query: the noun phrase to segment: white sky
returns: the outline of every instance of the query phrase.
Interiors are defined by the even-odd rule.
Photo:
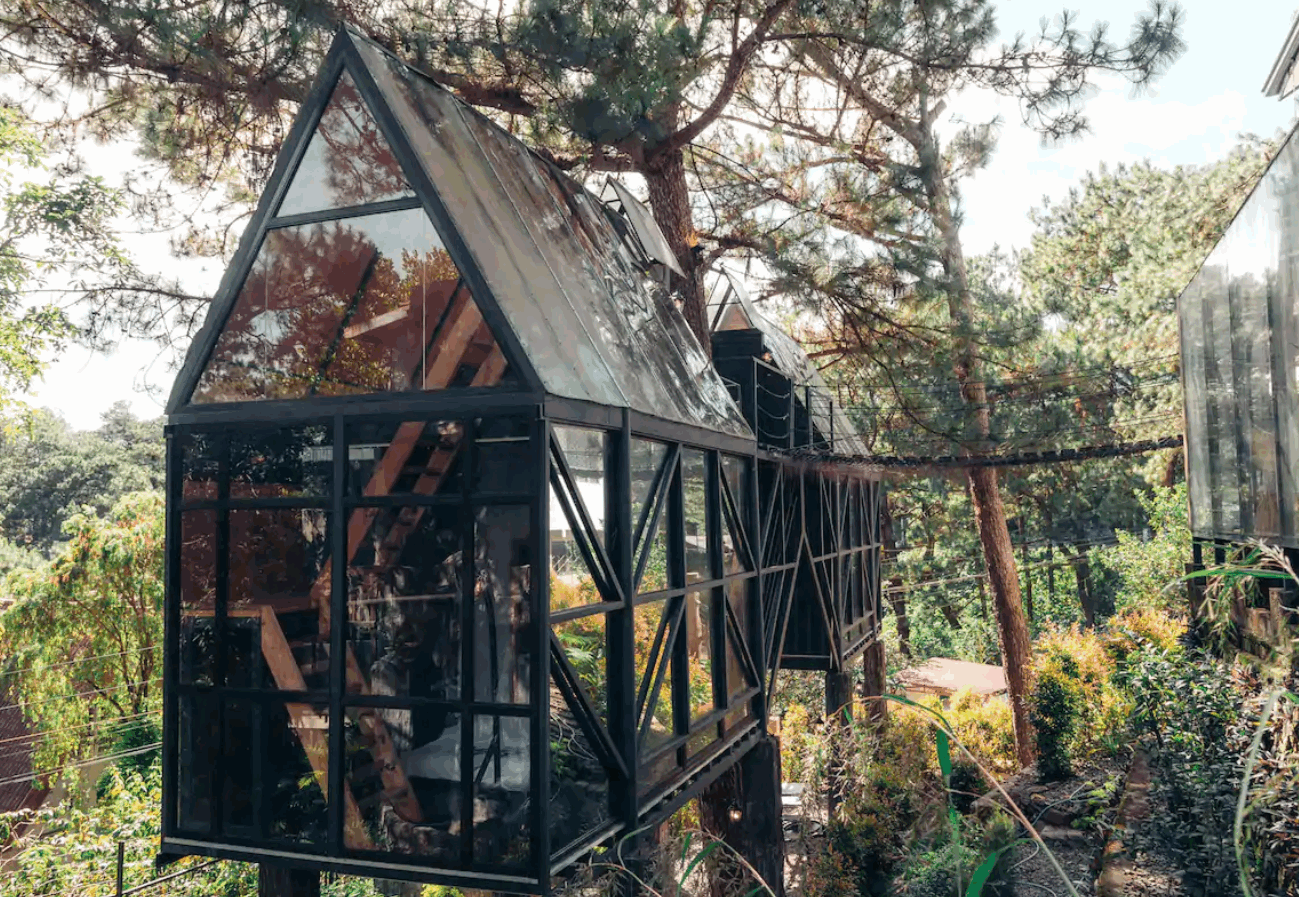
[[[1058,147],[1042,147],[1037,136],[1023,127],[1015,104],[984,96],[964,96],[951,109],[966,120],[979,123],[999,113],[1004,123],[991,165],[963,183],[965,221],[962,234],[967,254],[983,253],[998,243],[1004,248],[1026,246],[1033,230],[1027,214],[1047,197],[1058,199],[1098,165],[1149,159],[1164,166],[1213,162],[1227,153],[1243,131],[1269,136],[1292,125],[1296,109],[1295,99],[1280,101],[1263,99],[1261,88],[1291,23],[1292,10],[1284,0],[1241,0],[1227,5],[1217,0],[1184,0],[1186,52],[1154,87],[1139,97],[1122,81],[1109,82],[1086,105],[1093,133]],[[100,414],[117,400],[128,399],[139,416],[159,415],[172,375],[152,344],[130,344],[107,358],[74,347],[53,358],[44,380],[26,397],[30,404],[52,408],[80,429],[98,426]],[[189,291],[211,293],[224,270],[219,260],[181,262],[168,259],[165,237],[133,238],[130,244],[139,257],[182,277]],[[1062,7],[1046,0],[1004,0],[996,5],[1003,36],[1022,30],[1033,33],[1041,16],[1056,14]],[[1090,0],[1080,21],[1085,26],[1098,19],[1110,22],[1115,39],[1126,36],[1139,0]],[[129,149],[107,147],[87,152],[96,170],[110,179],[135,165]],[[162,398],[145,395],[138,386],[150,382]]]

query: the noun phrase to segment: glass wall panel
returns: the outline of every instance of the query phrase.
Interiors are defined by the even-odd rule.
[[[302,497],[328,498],[332,493],[332,431],[326,424],[288,429],[241,431],[230,436],[230,498],[235,499]]]
[[[550,690],[550,782],[551,800],[547,819],[550,826],[552,853],[557,853],[580,838],[606,825],[610,820],[608,770],[578,720],[578,710],[568,705],[556,686]]]
[[[635,552],[638,557],[644,541],[650,535],[649,526],[653,508],[648,506],[653,485],[667,454],[667,446],[661,443],[632,437],[630,448],[631,464],[631,516],[632,524],[640,534],[640,538],[635,547]]]
[[[227,763],[246,763],[254,751],[262,757],[262,795],[268,823],[267,838],[302,843],[323,843],[327,840],[328,746],[328,709],[326,704],[276,703],[264,705],[265,718],[264,741],[248,746],[230,745],[234,753],[227,757]]]
[[[475,468],[470,489],[476,494],[521,494],[533,492],[539,459],[530,441],[531,421],[520,417],[502,417],[477,420]]]
[[[600,723],[607,727],[608,680],[606,651],[607,625],[606,615],[598,613],[552,624],[552,629],[563,650],[564,655],[592,703]]]
[[[225,754],[222,819],[225,831],[232,835],[255,838],[260,837],[261,809],[260,782],[263,771],[263,758],[259,750],[264,739],[262,730],[264,723],[261,705],[249,700],[231,699],[224,702],[225,715],[222,721]],[[308,735],[308,740],[314,739],[315,735]]]
[[[555,426],[555,439],[572,476],[575,493],[556,475],[550,486],[551,611],[607,601],[617,601],[617,595],[601,594],[597,588],[597,579],[584,556],[578,540],[584,540],[588,550],[594,552],[597,546],[606,547],[605,471],[607,435],[604,431],[562,426]],[[578,505],[584,509],[593,529],[589,532],[583,530]],[[565,502],[570,506],[571,512],[565,509]]]
[[[1192,531],[1201,535],[1212,534],[1214,526],[1211,493],[1211,475],[1207,404],[1209,395],[1206,374],[1207,351],[1204,328],[1205,298],[1201,277],[1197,274],[1179,299],[1180,340],[1186,408],[1186,458],[1189,504]]]
[[[227,684],[244,687],[266,687],[284,690],[327,689],[329,631],[321,607],[329,599],[329,562],[328,511],[308,508],[233,509],[229,513],[229,592],[227,638]]]
[[[688,668],[687,686],[691,711],[690,716],[692,723],[716,709],[713,676],[713,631],[715,626],[721,625],[721,621],[715,618],[711,592],[693,592],[686,595],[686,629]]]
[[[490,863],[511,871],[527,868],[532,858],[532,841],[530,819],[531,758],[530,721],[527,717],[512,717],[478,714],[473,720],[473,774],[474,778],[473,855],[476,863]]]
[[[650,719],[644,746],[646,750],[671,739],[674,731],[670,697],[672,688],[670,670],[661,674],[663,668],[670,664],[672,645],[667,617],[668,601],[663,599],[636,606],[634,613],[634,658],[638,706],[641,710],[641,721],[647,713]],[[654,681],[661,675],[664,680],[657,702],[653,693]]]
[[[395,157],[348,73],[344,72],[340,77],[313,136],[284,195],[277,214],[284,216],[372,203],[414,196]]]
[[[347,495],[357,497],[377,497],[402,494],[458,496],[462,493],[462,477],[461,450],[466,429],[460,421],[386,421],[381,423],[348,425]]]
[[[178,696],[178,743],[179,751],[176,817],[178,828],[189,833],[204,834],[211,832],[214,820],[214,794],[222,740],[217,698],[204,694],[186,694]]]
[[[196,403],[223,402],[499,385],[505,382],[506,364],[502,352],[437,233],[421,208],[269,230],[191,398]]]
[[[533,629],[532,625],[531,507],[525,505],[484,507],[476,510],[475,542],[476,584],[474,604],[475,630],[472,636],[475,661],[475,700],[503,703],[528,703],[530,692]]]
[[[349,689],[360,693],[454,701],[460,697],[462,595],[460,562],[464,525],[461,507],[402,507],[357,509],[352,516],[365,512],[371,517],[369,527],[347,569],[347,645],[356,660],[362,682],[349,682]]]
[[[179,450],[182,482],[181,497],[183,501],[214,500],[218,498],[218,482],[220,461],[224,451],[225,441],[220,435],[197,433],[177,436],[177,446]]]
[[[681,474],[683,493],[685,528],[686,582],[690,583],[713,578],[713,572],[710,568],[708,554],[708,539],[706,509],[708,497],[705,453],[684,448],[681,452]]]
[[[353,850],[378,850],[421,857],[445,866],[459,867],[462,818],[460,753],[461,737],[461,715],[443,708],[430,707],[396,710],[390,708],[350,707],[344,722],[346,796],[343,845]]]
[[[193,510],[180,513],[180,537],[178,575],[181,602],[179,669],[181,683],[215,685],[215,665],[217,654],[214,629],[217,547],[217,510]]]

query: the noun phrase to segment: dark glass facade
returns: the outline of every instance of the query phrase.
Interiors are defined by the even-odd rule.
[[[428,81],[358,38],[342,33],[181,376],[169,412],[163,851],[284,862],[497,891],[544,893],[557,873],[603,842],[659,822],[756,741],[766,720],[766,697],[789,644],[803,668],[840,669],[871,637],[878,608],[877,483],[853,468],[775,454],[728,391],[615,213]],[[852,432],[811,407],[814,384],[772,367],[810,440],[829,448]]]

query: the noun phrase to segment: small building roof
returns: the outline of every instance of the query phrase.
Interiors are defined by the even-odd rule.
[[[7,813],[38,805],[47,792],[35,790],[32,786],[33,767],[31,762],[33,734],[24,717],[21,705],[15,701],[12,693],[6,690],[0,690],[0,741],[8,746],[0,755],[0,813]]]
[[[1299,85],[1299,34],[1299,12],[1292,16],[1291,26],[1281,50],[1268,75],[1263,90],[1265,96],[1281,99],[1293,92]]]
[[[1002,666],[969,662],[946,658],[933,658],[920,665],[904,670],[897,674],[897,679],[905,688],[929,691],[943,695],[949,695],[963,689],[968,689],[979,695],[992,695],[1007,691],[1005,671]]]

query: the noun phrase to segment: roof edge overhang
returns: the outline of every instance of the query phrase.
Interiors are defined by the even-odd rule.
[[[1271,68],[1264,85],[1263,92],[1265,97],[1285,98],[1299,86],[1299,71],[1295,68],[1299,60],[1299,12],[1292,19],[1291,26],[1281,51]]]

